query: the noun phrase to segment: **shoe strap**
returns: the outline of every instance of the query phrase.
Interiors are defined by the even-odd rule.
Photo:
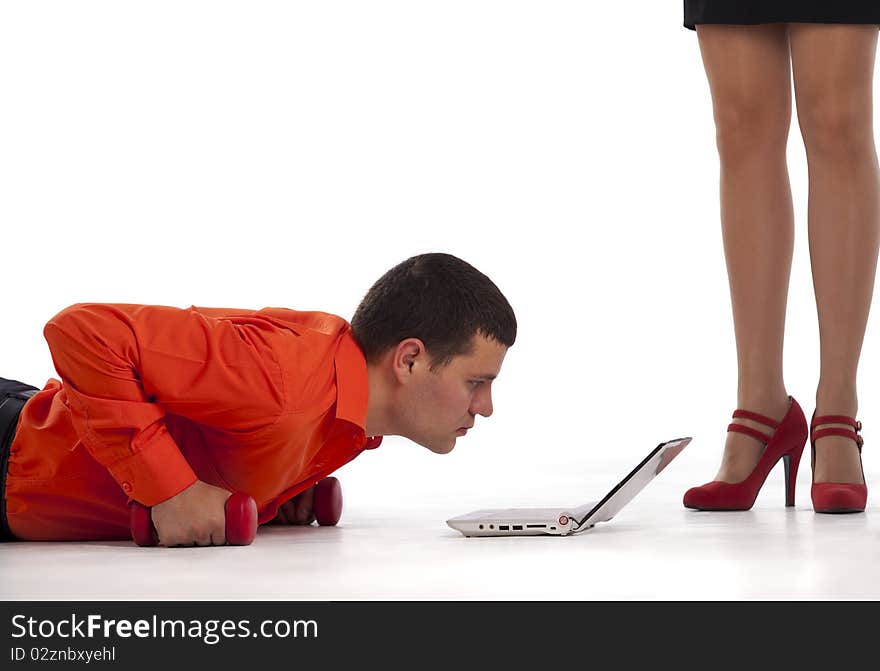
[[[857,433],[862,429],[862,423],[851,417],[843,415],[829,415],[816,417],[815,413],[810,425],[811,443],[823,437],[832,435],[846,437],[856,442],[860,452],[864,442],[862,437]],[[814,430],[816,427],[825,424],[846,424],[853,427],[854,431],[838,427],[832,427]]]
[[[750,436],[764,443],[769,443],[771,437],[755,429],[741,424],[731,423],[728,427],[728,431],[732,431],[742,433]]]
[[[814,432],[811,437],[811,441],[815,444],[815,441],[826,436],[830,436],[832,435],[845,437],[855,441],[860,452],[864,442],[862,437],[856,433],[847,429],[836,427],[830,427],[832,428],[820,429]]]
[[[824,424],[847,424],[853,427],[858,432],[862,428],[861,423],[848,416],[840,415],[829,415],[827,416],[813,417],[811,424],[811,429]]]
[[[743,409],[737,409],[733,414],[733,418],[741,418],[750,420],[761,423],[774,429],[780,424],[771,418]]]

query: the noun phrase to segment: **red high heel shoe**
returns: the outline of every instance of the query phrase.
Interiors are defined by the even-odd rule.
[[[811,496],[815,513],[842,513],[863,512],[866,506],[867,490],[862,467],[862,484],[844,483],[812,483]],[[810,426],[811,458],[811,467],[815,470],[815,442],[820,438],[831,435],[843,436],[854,440],[859,451],[860,463],[863,440],[858,433],[862,427],[861,423],[848,416],[838,415],[829,415],[816,417],[814,411]],[[823,424],[846,424],[853,427],[854,431],[838,427],[812,430]]]
[[[790,395],[790,408],[780,422],[759,414],[740,409],[734,412],[733,417],[753,420],[775,429],[772,437],[742,424],[732,423],[728,426],[728,431],[736,431],[753,437],[765,443],[765,449],[754,469],[745,480],[737,483],[714,481],[688,490],[684,496],[684,507],[700,510],[722,511],[733,510],[747,510],[751,508],[770,471],[779,460],[783,459],[785,474],[785,506],[793,506],[798,465],[806,442],[808,433],[806,420],[800,405]]]

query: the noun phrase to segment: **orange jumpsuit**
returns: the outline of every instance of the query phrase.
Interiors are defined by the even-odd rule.
[[[86,303],[65,308],[45,325],[44,334],[61,381],[52,378],[24,405],[10,450],[6,489],[7,520],[13,536],[23,540],[130,539],[128,502],[134,499],[150,507],[174,496],[198,479],[228,490],[244,492],[256,499],[260,524],[273,519],[280,505],[382,440],[365,436],[368,391],[366,363],[346,321],[334,315],[277,308],[257,310]]]

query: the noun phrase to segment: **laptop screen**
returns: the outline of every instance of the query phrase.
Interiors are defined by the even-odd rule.
[[[681,452],[691,439],[691,437],[677,439],[660,444],[628,475],[609,492],[602,500],[595,504],[588,504],[572,511],[572,515],[577,521],[580,529],[591,526],[597,523],[609,520],[621,510],[660,472]]]

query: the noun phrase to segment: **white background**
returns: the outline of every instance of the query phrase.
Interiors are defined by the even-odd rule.
[[[494,387],[495,411],[444,457],[394,437],[339,471],[349,506],[368,512],[437,506],[439,520],[487,504],[577,504],[599,496],[661,440],[693,435],[691,446],[659,477],[651,504],[678,510],[684,489],[714,476],[736,395],[735,348],[719,218],[717,158],[711,102],[695,33],[682,27],[681,2],[488,1],[174,2],[4,3],[0,23],[0,239],[4,278],[0,375],[41,386],[55,374],[41,332],[45,321],[69,303],[95,301],[258,308],[272,306],[330,311],[349,319],[372,281],[407,256],[436,250],[456,254],[491,276],[518,314],[519,336]],[[786,385],[810,416],[818,377],[818,332],[806,237],[807,172],[803,146],[794,116],[788,153],[797,228],[786,331]],[[867,480],[876,479],[879,394],[876,309],[868,323],[859,382]],[[758,503],[781,508],[782,476],[774,471]],[[798,501],[808,508],[809,462],[805,458]]]

